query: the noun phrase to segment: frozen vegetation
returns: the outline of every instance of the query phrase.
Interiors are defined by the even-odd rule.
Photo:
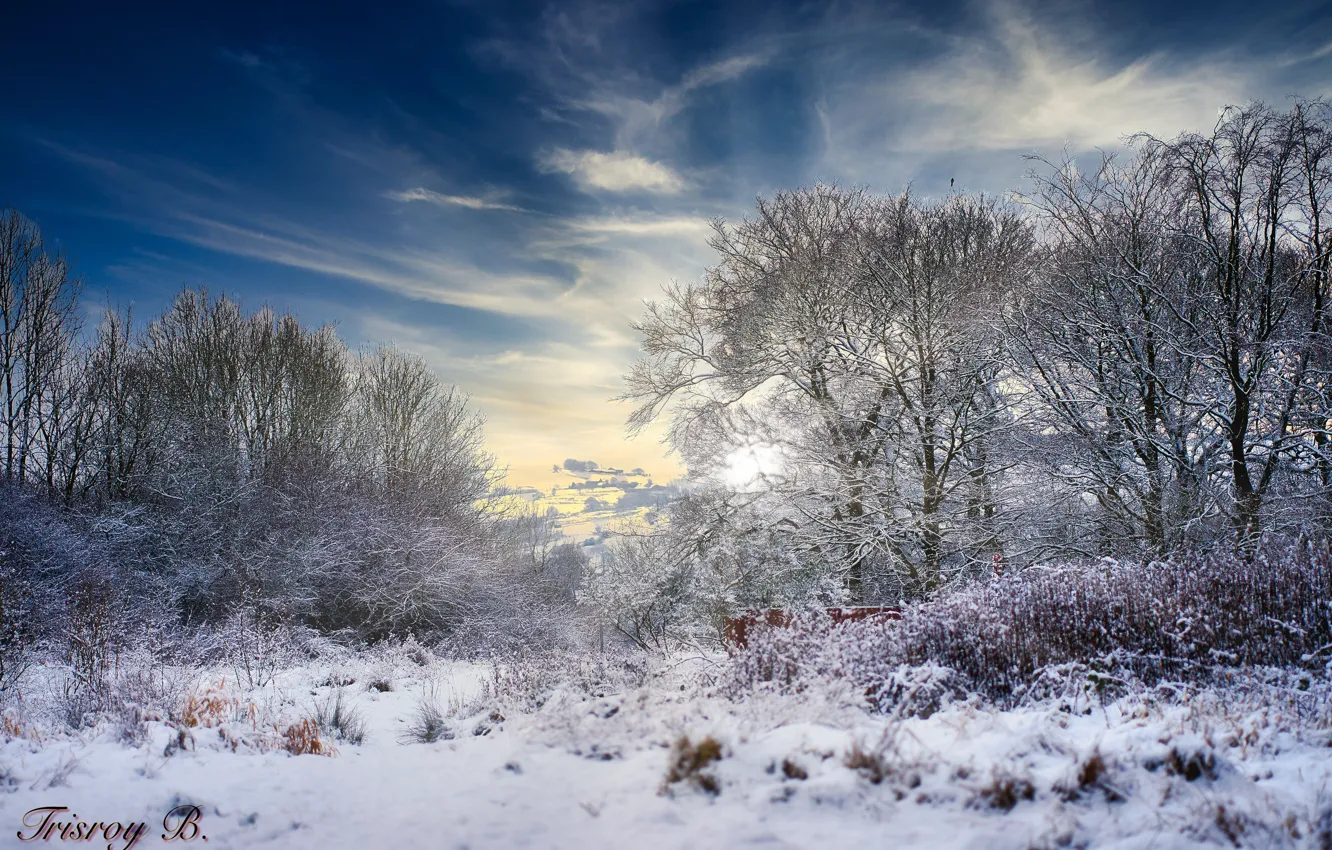
[[[661,422],[690,476],[666,491],[639,474],[568,459],[569,486],[549,495],[505,487],[476,409],[413,354],[386,345],[353,353],[331,328],[188,289],[146,324],[114,309],[84,333],[79,280],[33,222],[10,210],[0,218],[0,845],[79,839],[111,847],[208,837],[208,847],[940,847],[1332,847],[1332,396],[1332,120],[1325,102],[1292,102],[1284,112],[1259,104],[1225,110],[1211,132],[1138,138],[1091,168],[1039,161],[1021,205],[961,193],[935,199],[818,185],[760,199],[753,217],[714,225],[715,264],[699,280],[670,286],[636,324],[643,353],[625,382],[632,430]],[[725,642],[728,618],[778,607],[790,624],[753,630],[745,648]],[[828,606],[897,605],[901,618],[833,624]]]
[[[29,837],[42,827],[42,806],[68,807],[45,824],[115,820],[149,824],[151,842],[193,810],[210,846],[429,847],[619,847],[628,835],[645,848],[755,843],[812,848],[828,841],[937,847],[1327,847],[1332,840],[1332,697],[1327,552],[1307,546],[1283,549],[1250,563],[1231,556],[1138,566],[1112,563],[993,579],[938,602],[909,606],[901,621],[834,624],[818,611],[801,615],[788,627],[754,629],[747,648],[733,652],[533,651],[481,661],[450,660],[413,639],[386,641],[355,651],[312,635],[230,646],[201,634],[174,654],[145,641],[107,661],[98,691],[86,695],[65,665],[35,664],[24,672],[4,720],[2,811]],[[1149,615],[1174,625],[1153,633],[1138,622]],[[187,664],[181,653],[210,655],[205,664]]]
[[[1209,684],[1174,682],[1105,688],[1085,670],[1067,666],[1046,691],[1001,708],[979,696],[937,687],[948,674],[939,667],[898,668],[891,677],[894,699],[867,701],[863,690],[832,670],[788,683],[761,682],[720,656],[531,655],[519,662],[446,662],[410,642],[354,653],[319,644],[301,647],[302,658],[259,687],[225,665],[202,669],[125,663],[113,675],[117,708],[78,732],[62,724],[62,670],[32,668],[22,710],[10,709],[1,755],[7,793],[0,800],[8,843],[26,812],[42,806],[69,807],[57,818],[148,823],[141,847],[160,844],[163,817],[176,806],[195,806],[210,848],[410,846],[424,848],[602,847],[686,848],[762,844],[780,847],[824,847],[831,836],[855,846],[986,847],[1326,847],[1332,838],[1327,680],[1252,668]],[[825,652],[836,652],[837,637],[821,636]]]

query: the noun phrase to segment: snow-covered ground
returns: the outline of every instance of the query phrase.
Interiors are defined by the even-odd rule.
[[[1108,705],[1050,705],[1003,712],[957,703],[924,718],[895,719],[865,713],[834,686],[792,695],[761,693],[730,700],[716,686],[721,659],[683,659],[656,665],[652,675],[610,690],[603,681],[546,692],[530,683],[552,672],[530,670],[496,684],[487,665],[348,657],[345,662],[289,669],[266,688],[241,690],[224,670],[197,678],[193,724],[149,718],[138,742],[123,741],[124,725],[109,722],[75,736],[12,721],[0,757],[9,793],[0,794],[0,846],[33,847],[40,807],[68,807],[49,821],[147,823],[137,848],[180,845],[163,841],[163,816],[179,805],[198,805],[200,835],[190,846],[214,848],[550,848],[919,847],[923,848],[1188,847],[1327,847],[1332,838],[1332,751],[1327,748],[1326,721],[1279,708],[1234,704],[1213,693],[1156,702],[1139,696]],[[364,742],[335,741],[333,756],[288,754],[281,731],[313,713],[338,689],[366,721]],[[665,782],[682,738],[717,742],[721,756],[675,784]],[[424,744],[411,739],[424,699],[448,714],[444,739]],[[102,834],[88,846],[126,847]],[[58,829],[50,833],[49,846],[63,846]]]

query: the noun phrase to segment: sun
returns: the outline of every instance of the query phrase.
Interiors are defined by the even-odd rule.
[[[728,454],[725,460],[723,479],[727,486],[738,491],[752,491],[760,488],[764,480],[780,472],[783,466],[780,452],[775,446],[763,444],[741,446]]]

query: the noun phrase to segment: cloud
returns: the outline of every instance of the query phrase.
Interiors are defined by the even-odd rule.
[[[634,151],[648,149],[662,144],[664,128],[689,105],[691,95],[700,89],[733,81],[769,63],[773,54],[766,51],[740,54],[698,66],[689,71],[675,84],[652,83],[648,88],[657,90],[656,96],[647,98],[626,92],[625,79],[635,80],[634,74],[604,74],[584,83],[576,96],[565,98],[564,105],[575,110],[594,112],[610,120],[614,127],[615,149]]]
[[[1258,97],[1278,99],[1286,92],[1274,86],[1270,64],[1235,50],[1210,49],[1202,43],[1189,53],[1152,44],[1126,50],[1088,30],[1080,18],[1040,18],[1023,4],[996,0],[977,5],[978,26],[943,29],[923,24],[912,35],[918,57],[908,62],[893,60],[871,38],[833,46],[815,60],[822,83],[810,106],[822,141],[822,172],[844,179],[907,182],[922,176],[930,162],[942,160],[1013,180],[1018,174],[1009,153],[1070,147],[1076,150],[1118,146],[1125,137],[1139,131],[1171,136],[1183,130],[1211,128],[1220,107]],[[837,68],[857,68],[853,75]]]
[[[615,192],[640,191],[669,194],[677,193],[684,188],[684,180],[668,166],[625,151],[614,151],[607,153],[589,150],[579,151],[558,148],[541,156],[538,163],[545,171],[570,174],[583,189],[598,189]]]
[[[1219,58],[1203,58],[1175,68],[1161,52],[1127,60],[1075,53],[1064,48],[1059,35],[1043,30],[1024,14],[1003,3],[993,7],[993,27],[983,37],[959,40],[952,50],[931,65],[908,76],[904,90],[914,93],[914,105],[943,118],[932,131],[916,138],[920,145],[1004,150],[1067,142],[1080,147],[1115,145],[1124,136],[1142,129],[1169,134],[1184,129],[1203,129],[1215,121],[1217,108],[1244,92],[1247,85],[1240,72]]]
[[[579,233],[654,237],[677,236],[703,237],[711,230],[708,219],[686,216],[668,216],[660,217],[640,216],[620,217],[608,216],[573,219],[568,222],[568,228]]]
[[[667,90],[660,100],[666,100],[678,93],[685,93],[704,86],[730,81],[766,64],[771,57],[766,53],[751,53],[731,57],[701,66],[687,73],[677,86]]]
[[[623,391],[622,376],[628,361],[600,352],[591,352],[583,341],[533,340],[518,348],[505,344],[479,351],[477,341],[453,339],[445,329],[407,325],[373,314],[360,317],[361,331],[368,338],[391,339],[424,357],[441,378],[460,387],[486,415],[487,444],[510,469],[510,481],[522,484],[547,483],[550,465],[568,456],[591,456],[617,466],[644,466],[666,481],[681,471],[675,460],[664,458],[664,452],[655,442],[665,431],[660,427],[634,443],[625,442],[623,422],[628,408],[610,399]]]
[[[529,212],[521,207],[484,198],[469,196],[448,195],[419,187],[403,191],[391,191],[385,194],[391,199],[403,202],[423,201],[441,206],[454,206],[477,210],[492,210],[522,212]]]
[[[557,315],[568,306],[560,304],[568,286],[553,278],[523,274],[509,274],[483,269],[436,254],[406,247],[389,249],[359,244],[353,240],[304,231],[302,236],[277,235],[195,215],[182,214],[175,217],[190,227],[164,230],[163,234],[211,250],[349,279],[409,298],[512,316],[536,317]]]
[[[246,68],[255,69],[262,67],[264,63],[256,54],[247,50],[231,50],[223,47],[219,52],[222,57],[238,64]]]

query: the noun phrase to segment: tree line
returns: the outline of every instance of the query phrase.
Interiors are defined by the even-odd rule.
[[[4,453],[0,507],[0,656],[78,617],[78,599],[133,619],[263,631],[299,626],[371,640],[396,634],[463,635],[477,642],[550,638],[582,567],[576,552],[547,557],[558,542],[545,535],[534,555],[528,526],[548,521],[494,511],[493,495],[503,471],[484,447],[482,418],[460,391],[441,382],[422,359],[388,345],[353,353],[330,326],[306,328],[293,315],[264,308],[248,312],[228,298],[185,289],[163,313],[138,327],[128,312],[108,308],[94,328],[83,328],[82,281],[34,223],[14,209],[0,212],[0,438]]]
[[[671,443],[698,476],[712,480],[664,545],[694,567],[725,545],[766,546],[798,561],[799,593],[820,586],[808,574],[834,575],[843,598],[866,601],[918,596],[1004,565],[1073,557],[1153,558],[1222,544],[1250,552],[1264,536],[1324,533],[1332,508],[1332,350],[1327,303],[1332,244],[1332,114],[1322,101],[1299,101],[1283,111],[1260,103],[1225,110],[1212,130],[1164,139],[1141,133],[1089,161],[1035,159],[1026,189],[1006,200],[961,193],[935,199],[818,185],[760,199],[753,214],[738,222],[715,221],[710,243],[718,258],[701,281],[670,285],[638,322],[643,354],[627,378],[631,431],[666,418]],[[722,483],[729,457],[758,445],[777,460],[746,486]],[[789,592],[769,585],[754,600],[776,604]]]

